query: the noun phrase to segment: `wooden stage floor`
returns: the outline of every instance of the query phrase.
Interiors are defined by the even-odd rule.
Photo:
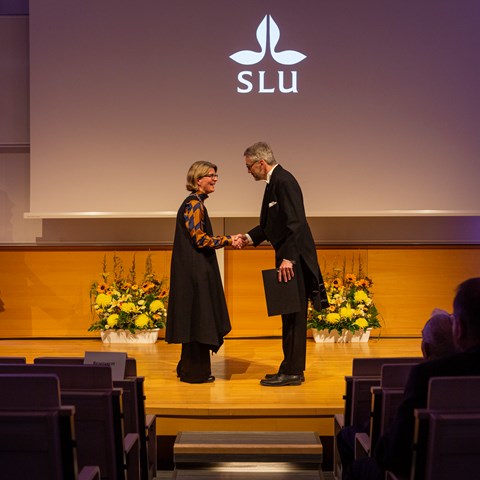
[[[40,340],[36,339],[0,340],[0,356],[16,355],[26,357],[28,362],[39,356],[83,356],[85,351],[123,351],[136,358],[138,375],[145,377],[146,404],[147,412],[157,414],[157,434],[171,436],[182,430],[254,430],[317,431],[320,435],[333,436],[333,414],[343,411],[344,377],[351,372],[352,359],[356,357],[421,356],[420,338],[407,339],[373,338],[367,343],[334,344],[330,343],[317,344],[311,338],[307,340],[307,357],[306,382],[300,386],[274,387],[263,387],[258,383],[265,373],[274,373],[281,359],[281,339],[227,339],[218,354],[212,357],[212,372],[217,379],[214,383],[193,385],[180,382],[176,377],[176,366],[180,352],[180,345],[168,345],[161,339],[154,345],[105,345],[98,339],[84,339]]]

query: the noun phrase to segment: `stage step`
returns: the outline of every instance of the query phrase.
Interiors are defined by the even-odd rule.
[[[317,480],[322,479],[321,473],[319,471],[307,470],[295,470],[288,472],[278,471],[268,472],[248,471],[242,472],[238,471],[234,472],[221,470],[222,471],[216,471],[209,469],[197,470],[186,469],[188,470],[175,470],[172,478],[175,480]]]
[[[235,480],[249,478],[288,480],[292,478],[301,479],[317,479],[322,478],[321,469],[323,450],[319,435],[315,432],[283,432],[203,431],[188,432],[188,431],[178,433],[174,446],[175,479],[210,479],[223,478]]]

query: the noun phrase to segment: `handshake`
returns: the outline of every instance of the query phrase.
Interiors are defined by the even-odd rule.
[[[231,236],[232,240],[232,245],[235,249],[239,249],[243,248],[247,245],[249,244],[248,237],[244,234],[237,234]]]

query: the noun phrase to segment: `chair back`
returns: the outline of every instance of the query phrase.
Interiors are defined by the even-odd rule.
[[[473,414],[453,413],[431,413],[429,420],[429,435],[427,449],[425,480],[449,480],[453,478],[466,479],[479,478],[480,440],[480,413]]]
[[[423,361],[423,357],[368,357],[366,358],[354,358],[352,362],[352,376],[380,376],[382,367],[385,364],[410,363],[419,363]]]
[[[0,374],[0,455],[0,477],[5,479],[32,478],[39,480],[77,480],[77,471],[73,426],[74,407],[61,407],[58,377],[54,375],[36,374]]]
[[[38,357],[34,359],[34,364],[54,364],[77,365],[84,364],[84,357],[50,357]],[[125,367],[125,378],[137,376],[137,370],[136,359],[132,357],[127,357]]]
[[[26,357],[10,356],[0,356],[0,364],[7,364],[11,363],[18,364],[26,364]]]
[[[0,373],[22,374],[27,373],[32,375],[47,374],[53,374],[58,377],[62,404],[75,406],[75,429],[77,444],[78,464],[80,468],[90,465],[99,465],[103,479],[115,480],[124,474],[124,470],[126,463],[123,444],[123,416],[120,390],[113,387],[111,367],[107,366],[88,365],[36,364],[18,365],[0,365]]]
[[[59,381],[57,376],[52,374],[44,374],[40,375],[30,374],[0,374],[0,410],[8,410],[12,411],[23,410],[40,410],[57,409],[61,407]]]
[[[431,410],[442,411],[455,411],[463,412],[467,411],[471,412],[476,411],[480,411],[480,376],[456,376],[452,377],[434,377],[430,379],[427,404],[427,408]]]

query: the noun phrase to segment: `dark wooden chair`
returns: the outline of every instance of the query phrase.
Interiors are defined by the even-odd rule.
[[[379,439],[387,430],[390,426],[396,413],[398,407],[403,399],[404,389],[411,370],[416,363],[398,363],[394,364],[383,364],[381,370],[381,375],[380,386],[371,388],[371,397],[372,401],[371,405],[370,434],[360,433],[355,436],[355,459],[365,456],[370,456],[374,447]]]
[[[10,365],[0,365],[0,373],[54,374],[59,377],[61,400],[65,405],[75,405],[75,426],[77,445],[78,463],[80,467],[87,465],[98,465],[102,473],[102,478],[112,480],[138,480],[140,476],[138,435],[131,433],[124,435],[122,414],[121,390],[113,387],[111,368],[107,366],[77,365]]]
[[[14,356],[0,356],[0,364],[11,364],[9,363],[18,364],[26,364],[26,357]]]
[[[419,409],[415,410],[416,424],[414,439],[414,451],[411,476],[411,480],[445,480],[453,478],[478,478],[479,474],[480,444],[480,376],[468,377],[438,377],[430,379],[429,386],[429,394],[426,409]]]
[[[352,374],[345,377],[344,412],[334,415],[334,473],[337,478],[341,478],[342,474],[342,470],[340,457],[336,443],[336,438],[341,429],[347,426],[352,426],[360,430],[366,428],[369,432],[369,428],[372,402],[372,395],[371,391],[372,387],[379,386],[381,379],[381,369],[384,364],[418,363],[424,360],[422,357],[368,357],[366,358],[354,358],[352,362]]]
[[[37,480],[100,480],[100,471],[98,467],[84,466],[78,474],[76,447],[73,424],[75,408],[71,406],[62,406],[60,400],[59,380],[56,375],[1,374],[0,379],[0,458],[0,478],[11,479],[35,478]]]
[[[127,357],[125,367],[125,376],[123,380],[113,380],[113,386],[122,389],[122,395],[125,433],[135,433],[139,435],[141,480],[151,480],[155,478],[157,471],[157,450],[156,427],[156,415],[146,415],[145,404],[144,382],[145,378],[137,375],[137,366],[135,358],[131,357]],[[38,357],[34,359],[34,364],[49,364],[84,365],[84,357]]]

